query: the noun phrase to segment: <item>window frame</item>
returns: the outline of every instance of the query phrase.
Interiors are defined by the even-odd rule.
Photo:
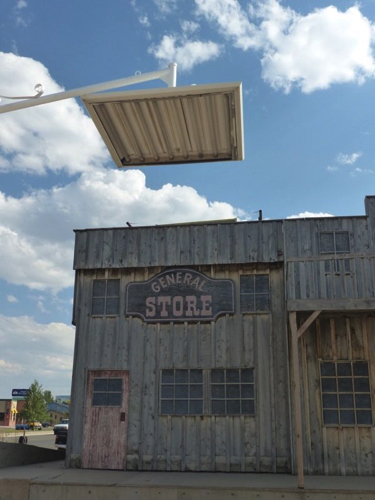
[[[325,270],[325,274],[331,274],[331,265],[330,263],[332,259],[333,265],[333,270],[334,274],[341,274],[341,267],[343,267],[344,274],[350,274],[350,260],[345,258],[340,258],[336,259],[334,257],[352,253],[351,252],[350,231],[346,230],[326,230],[322,231],[319,231],[319,251],[320,255],[334,256],[328,261],[326,261]],[[337,250],[336,239],[336,234],[347,234],[348,238],[348,250],[341,251]],[[332,234],[333,238],[333,249],[328,251],[322,250],[321,237],[325,234]]]
[[[204,381],[204,370],[200,368],[165,368],[160,370],[159,397],[159,414],[165,416],[171,415],[176,416],[182,416],[203,415],[205,414]],[[187,402],[188,410],[186,413],[176,413],[176,402]],[[190,412],[191,402],[194,401],[202,401],[202,412]],[[176,397],[176,386],[184,386],[187,385],[187,397]],[[202,397],[191,397],[191,387],[198,387],[202,386]],[[201,371],[201,382],[191,382],[191,371]],[[163,402],[166,402],[170,400],[173,404],[173,412],[168,412],[162,411]],[[163,381],[163,373],[168,371],[173,371],[173,382],[167,382]],[[187,372],[187,381],[176,381],[176,372]],[[173,387],[173,397],[164,397],[162,394],[165,387]]]
[[[210,397],[210,415],[221,416],[256,416],[256,391],[254,369],[253,367],[250,368],[214,368],[209,371]],[[239,401],[240,412],[232,412],[228,411],[228,402]],[[213,387],[218,387],[223,385],[224,389],[224,397],[213,397]],[[224,402],[225,409],[224,413],[215,411],[213,411],[213,403],[221,401]],[[247,386],[252,387],[253,393],[253,397],[242,397],[242,387]],[[239,396],[236,397],[228,395],[228,386],[238,386],[239,388]],[[229,371],[238,371],[239,375],[238,382],[228,380],[227,373]],[[223,381],[212,381],[212,375],[214,371],[223,371]],[[253,410],[250,412],[242,411],[243,403],[246,401],[253,401]],[[245,371],[251,371],[251,381],[247,381],[243,380],[242,372]]]
[[[123,404],[123,393],[124,389],[123,384],[123,377],[93,377],[93,386],[91,402],[91,406],[95,408],[121,408]],[[121,380],[121,390],[109,390],[109,380]],[[106,390],[95,390],[95,380],[107,380],[107,386]],[[106,394],[106,404],[94,404],[94,398],[95,394]],[[120,404],[108,404],[108,398],[109,394],[120,394]]]
[[[370,368],[370,364],[368,360],[320,360],[319,364],[321,403],[321,414],[323,427],[335,428],[374,427],[373,407]],[[357,391],[355,381],[359,379],[367,379],[368,383],[368,391],[358,390]],[[371,423],[358,423],[358,412],[365,412],[371,416]],[[370,403],[370,407],[362,406],[357,406],[357,396],[369,396]],[[353,412],[354,416],[354,423],[348,423],[342,422],[342,417],[341,412]],[[367,365],[367,375],[359,374],[355,374],[355,365],[361,363]],[[326,422],[325,411],[336,412],[337,416],[338,422]],[[330,374],[322,374],[322,368],[324,363],[334,365],[334,375]],[[351,390],[340,390],[339,380],[347,380],[351,379]],[[350,365],[351,369],[351,374],[338,374],[338,365]],[[340,405],[341,396],[352,396],[353,402],[351,406]],[[327,406],[324,402],[324,396],[333,396],[336,400],[336,406]],[[323,380],[330,381],[334,380],[335,389],[329,390],[323,389]]]
[[[120,297],[121,293],[120,288],[120,278],[97,278],[93,280],[92,290],[91,311],[91,316],[95,318],[104,317],[116,317],[120,315]],[[117,312],[115,313],[107,313],[107,303],[108,299],[117,299],[118,303]],[[104,309],[103,313],[94,313],[94,299],[104,299]],[[108,282],[114,282],[118,282],[118,295],[108,295]],[[104,295],[94,295],[95,291],[95,283],[100,282],[100,281],[105,282],[105,288]]]
[[[248,273],[244,274],[240,274],[240,284],[239,288],[240,298],[240,314],[269,314],[271,311],[271,297],[270,274],[268,273]],[[267,276],[268,282],[268,287],[267,292],[261,292],[257,291],[256,286],[256,278],[262,278]],[[253,279],[253,292],[242,292],[242,285],[241,281],[245,278],[249,278],[249,277]],[[268,304],[267,309],[257,309],[257,297],[261,296],[267,296]],[[253,300],[254,310],[246,310],[242,304],[242,297],[252,297]]]

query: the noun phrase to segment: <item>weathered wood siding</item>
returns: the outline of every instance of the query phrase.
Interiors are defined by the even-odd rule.
[[[375,427],[334,427],[324,426],[323,421],[321,403],[320,360],[365,360],[369,361],[372,408],[375,409],[375,400],[374,396],[375,378],[374,362],[375,354],[375,318],[365,314],[345,315],[336,314],[331,316],[325,315],[319,318],[315,322],[301,338],[300,355],[302,381],[304,436],[304,458],[305,472],[309,474],[344,475],[373,475],[375,471]],[[307,316],[300,319],[301,324]]]
[[[74,261],[74,269],[120,268],[125,267],[139,268],[159,266],[174,266],[276,262],[282,260],[283,243],[282,226],[282,221],[257,222],[164,226],[105,229],[76,231],[76,237]]]
[[[129,370],[130,376],[127,456],[127,468],[135,470],[253,471],[286,472],[291,471],[290,427],[287,343],[282,266],[236,266],[200,266],[196,269],[213,278],[230,278],[236,283],[236,314],[221,317],[215,322],[190,324],[186,323],[147,324],[134,317],[125,317],[123,299],[119,316],[115,318],[94,318],[90,317],[93,278],[120,278],[122,292],[128,282],[147,280],[161,271],[161,267],[138,270],[123,269],[80,271],[77,276],[76,295],[77,334],[74,366],[71,420],[72,437],[69,452],[74,460],[82,454],[83,419],[86,370],[93,369]],[[159,384],[160,370],[166,368],[189,368],[223,368],[254,367],[256,394],[256,416],[159,416]],[[242,272],[270,272],[272,296],[271,314],[239,314],[239,277]]]

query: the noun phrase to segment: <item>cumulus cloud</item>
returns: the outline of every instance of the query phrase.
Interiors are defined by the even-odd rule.
[[[354,82],[360,84],[367,78],[374,76],[375,62],[372,53],[372,45],[374,38],[374,24],[361,13],[358,4],[343,12],[333,6],[318,8],[304,16],[287,7],[283,7],[277,0],[258,1],[255,5],[249,5],[246,12],[237,0],[195,0],[198,14],[217,27],[220,33],[237,48],[244,50],[252,49],[261,52],[262,78],[274,88],[282,90],[287,93],[295,87],[307,93],[320,89],[325,89],[336,83]]]
[[[338,154],[337,159],[338,163],[348,165],[353,165],[362,155],[362,153],[360,152],[356,152],[351,154],[346,154],[340,153]]]
[[[151,24],[150,23],[147,15],[142,15],[144,16],[140,16],[138,19],[141,25],[145,26],[146,27],[150,27]]]
[[[198,64],[217,58],[221,51],[221,47],[214,42],[210,41],[205,42],[198,40],[190,40],[186,38],[175,35],[164,35],[159,45],[154,45],[149,48],[149,53],[153,54],[156,58],[164,64],[173,61],[177,63],[181,71],[188,71]]]
[[[154,0],[154,2],[159,10],[163,15],[168,14],[176,10],[177,4],[177,0]]]
[[[51,390],[53,394],[64,393],[69,393],[70,389],[74,339],[74,327],[60,323],[38,324],[34,319],[27,316],[17,317],[7,317],[0,314],[0,368],[2,372],[9,373],[11,377],[3,377],[2,384],[2,393],[8,393],[10,398],[12,388],[28,388],[35,378],[46,388]]]
[[[91,119],[85,115],[82,109],[74,99],[70,99],[10,113],[0,114],[0,171],[22,171],[40,175],[44,174],[48,171],[64,171],[70,174],[74,174],[101,167],[103,163],[109,160],[109,155]],[[6,95],[29,95],[33,93],[34,84],[40,83],[44,85],[46,95],[64,90],[53,79],[44,65],[30,58],[18,56],[14,54],[0,52],[1,82],[1,90]],[[10,102],[3,98],[2,104]]]
[[[287,219],[302,218],[314,218],[329,217],[333,217],[334,215],[328,213],[320,212],[314,212],[304,211],[306,212],[302,212],[296,215],[292,215],[287,217]]]
[[[129,221],[142,225],[148,225],[199,220],[209,220],[235,217],[242,214],[229,204],[215,201],[210,202],[191,187],[168,184],[155,190],[146,187],[146,176],[140,170],[130,170],[124,171],[103,169],[85,173],[77,180],[63,187],[55,187],[50,190],[37,190],[17,198],[0,194],[0,211],[2,215],[0,225],[0,277],[13,284],[24,285],[37,290],[51,290],[55,292],[73,284],[72,262],[73,256],[73,228],[118,226],[122,227]]]
[[[17,303],[18,301],[18,300],[15,296],[11,295],[7,295],[7,301],[10,303]]]
[[[200,27],[200,26],[197,22],[185,20],[181,20],[183,21],[180,21],[181,27],[183,32],[187,34],[196,32]]]

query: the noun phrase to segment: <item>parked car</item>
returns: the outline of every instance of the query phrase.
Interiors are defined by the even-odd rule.
[[[15,426],[15,430],[29,430],[29,425],[24,423],[22,425],[22,423],[20,424],[16,424]]]
[[[43,428],[46,428],[51,426],[51,423],[49,422],[43,422],[42,425]]]
[[[34,421],[36,422],[29,422],[29,424],[28,424],[30,429],[33,430],[38,429],[36,430],[41,430],[42,428],[42,424],[38,421]]]
[[[67,431],[68,429],[69,423],[69,419],[63,419],[60,423],[55,425],[54,428],[54,434],[57,435],[59,431],[64,430],[62,431]]]

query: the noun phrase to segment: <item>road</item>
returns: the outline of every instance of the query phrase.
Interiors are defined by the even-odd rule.
[[[38,430],[33,432],[27,432],[28,441],[28,445],[32,445],[51,449],[55,449],[55,437],[53,433],[45,434],[38,435]],[[14,437],[9,437],[4,439],[4,441],[18,443],[19,436]]]

